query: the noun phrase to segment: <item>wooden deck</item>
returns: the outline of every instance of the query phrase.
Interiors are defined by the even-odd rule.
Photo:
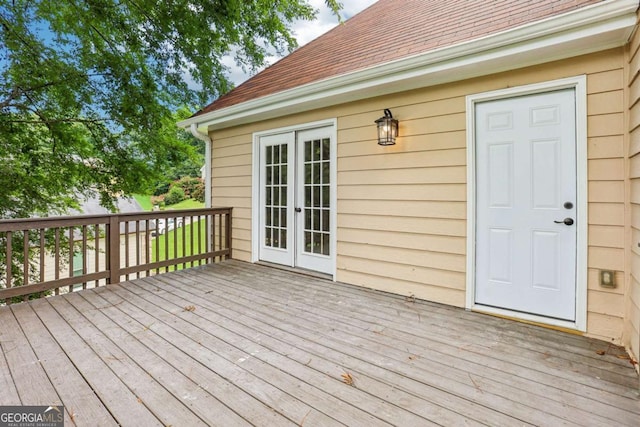
[[[103,425],[152,426],[245,425],[364,426],[483,425],[498,426],[520,425],[639,426],[640,410],[637,374],[619,348],[597,341],[431,303],[381,293],[259,265],[228,261],[217,264],[0,308],[0,405],[66,405],[66,425],[91,426]]]

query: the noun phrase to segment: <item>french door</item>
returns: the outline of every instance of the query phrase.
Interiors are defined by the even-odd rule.
[[[332,160],[332,127],[325,127],[297,132],[290,132],[260,137],[259,146],[260,169],[259,236],[259,259],[293,267],[299,267],[331,274],[333,270],[334,261],[333,246],[332,202],[335,188],[332,178],[335,166]]]

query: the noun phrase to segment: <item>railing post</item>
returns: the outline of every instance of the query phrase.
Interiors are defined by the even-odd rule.
[[[232,257],[232,211],[230,208],[228,212],[226,215],[227,219],[226,224],[226,243],[228,250],[228,254],[226,259],[231,259]]]
[[[120,238],[119,215],[111,215],[110,218],[107,237],[109,244],[109,268],[110,272],[107,280],[107,284],[118,284],[120,281]]]

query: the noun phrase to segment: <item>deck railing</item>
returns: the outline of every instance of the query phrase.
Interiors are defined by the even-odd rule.
[[[202,209],[99,215],[0,220],[0,302],[10,303],[22,300],[116,283],[127,280],[218,261],[231,257],[231,208]]]

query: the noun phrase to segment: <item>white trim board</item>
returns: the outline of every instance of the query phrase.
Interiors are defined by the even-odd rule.
[[[626,44],[636,24],[636,12],[639,0],[609,0],[525,25],[465,42],[311,83],[189,118],[177,124],[181,127],[187,127],[195,123],[201,132],[254,122],[362,99],[482,76],[600,51]]]
[[[573,329],[585,332],[587,325],[587,270],[588,232],[587,211],[588,207],[587,186],[587,80],[585,75],[551,81],[466,96],[467,158],[467,264],[466,287],[466,308],[471,310],[506,316],[514,318]],[[576,289],[576,318],[575,322],[561,320],[475,304],[475,266],[476,254],[475,247],[476,225],[475,219],[476,211],[476,196],[475,103],[527,95],[569,88],[574,88],[576,99],[576,136],[577,198],[576,202],[577,212],[576,222],[577,228]]]
[[[330,203],[332,207],[330,215],[331,223],[331,252],[333,255],[333,270],[331,274],[333,280],[336,281],[337,259],[336,253],[337,251],[337,118],[323,120],[305,123],[262,131],[253,133],[252,138],[252,204],[251,225],[252,229],[251,234],[251,262],[255,263],[259,261],[260,244],[259,239],[260,220],[259,216],[260,208],[260,198],[258,192],[260,189],[259,183],[260,175],[260,138],[265,136],[281,134],[282,133],[294,132],[324,127],[331,127],[331,162],[333,166],[331,170],[331,181],[332,190]]]

